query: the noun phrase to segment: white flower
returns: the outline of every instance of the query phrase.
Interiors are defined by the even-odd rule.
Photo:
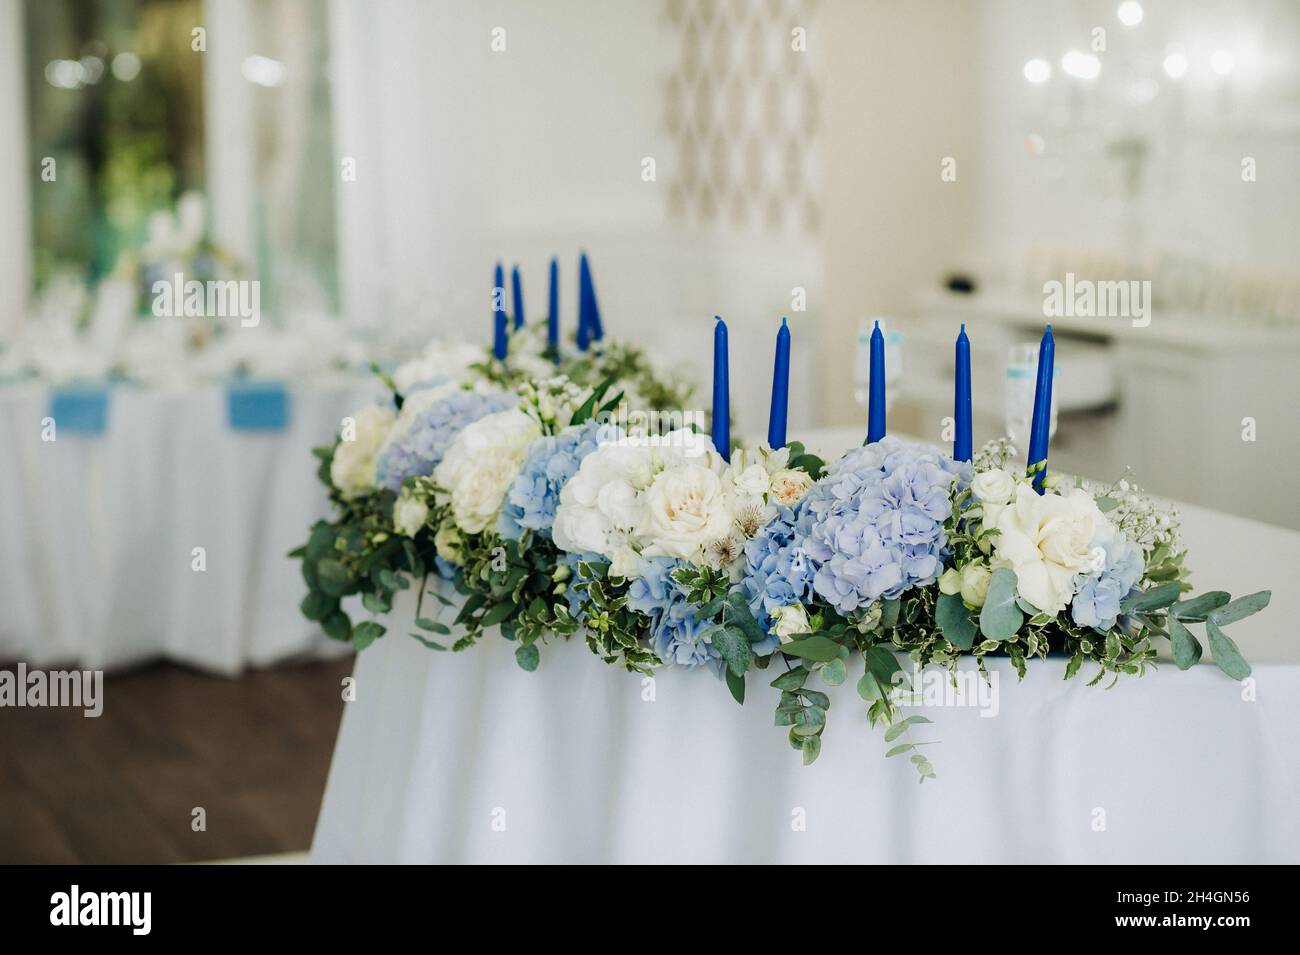
[[[802,604],[796,603],[776,609],[772,614],[773,622],[773,631],[779,638],[781,643],[790,643],[795,635],[808,633],[810,629],[810,624],[806,610]]]
[[[736,492],[744,496],[761,496],[767,493],[771,485],[771,477],[761,463],[756,462],[746,466],[741,470],[737,470],[734,466],[730,470],[730,476]]]
[[[814,483],[810,475],[805,471],[794,469],[783,469],[774,474],[771,481],[770,496],[778,503],[786,507],[793,507],[804,496]]]
[[[455,438],[434,473],[435,480],[450,499],[452,516],[460,529],[467,533],[476,534],[494,526],[505,496],[522,467],[531,443],[541,436],[539,425],[517,408],[488,415],[465,427]]]
[[[972,494],[982,504],[983,522],[990,526],[994,526],[1003,507],[1010,502],[1015,492],[1017,482],[1011,473],[1002,468],[994,468],[976,473],[971,483]]]
[[[405,363],[396,369],[392,377],[398,391],[404,394],[421,384],[446,381],[458,387],[470,381],[474,377],[470,366],[486,361],[486,354],[482,348],[457,341],[434,341],[429,344],[421,356]]]
[[[980,608],[984,604],[991,579],[991,569],[983,563],[971,563],[962,568],[960,575],[960,593],[964,602],[971,607]]]
[[[950,567],[943,572],[938,581],[939,587],[942,593],[949,595],[954,595],[960,593],[961,587],[961,573],[956,567]]]
[[[1089,493],[1074,487],[1063,493],[1038,494],[1027,484],[1019,484],[1012,502],[1002,508],[995,525],[1000,532],[993,540],[994,568],[1006,566],[1016,571],[1019,594],[1041,611],[1056,614],[1065,608],[1073,595],[1074,575],[1091,573],[1098,569],[1097,554],[1092,542],[1108,524]]]
[[[384,406],[370,406],[353,414],[354,428],[345,430],[344,440],[340,441],[334,452],[330,470],[331,481],[345,498],[353,498],[373,490],[375,485],[377,458],[397,417],[392,409]]]
[[[708,467],[693,463],[686,463],[659,473],[645,495],[645,525],[642,533],[649,541],[643,552],[646,556],[668,556],[699,563],[707,545],[729,535],[734,520],[733,495],[716,473]]]
[[[733,495],[728,481],[724,481],[725,465],[705,437],[683,429],[666,435],[640,439],[623,436],[587,455],[562,491],[552,534],[558,547],[572,553],[592,552],[612,561],[611,572],[621,576],[636,576],[640,555],[681,557],[696,563],[704,562],[706,548],[731,535],[734,521]]]
[[[463,536],[450,520],[442,522],[434,536],[434,544],[438,555],[453,565],[460,566],[463,560],[461,546],[463,542]]]
[[[424,525],[428,517],[429,509],[425,501],[412,493],[409,489],[403,489],[399,495],[394,505],[393,518],[395,529],[404,536],[414,537]]]

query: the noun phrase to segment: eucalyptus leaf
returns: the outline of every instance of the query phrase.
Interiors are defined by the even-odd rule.
[[[1206,628],[1210,649],[1215,663],[1228,675],[1234,679],[1243,680],[1251,674],[1251,668],[1241,655],[1234,641],[1223,632],[1212,617],[1206,621]]]
[[[950,643],[962,650],[970,650],[978,629],[959,594],[941,594],[936,602],[935,615],[936,622],[944,636]]]
[[[1180,670],[1186,670],[1199,661],[1202,655],[1202,648],[1199,642],[1182,623],[1179,619],[1171,615],[1168,620],[1169,631],[1172,653],[1175,663]]]
[[[749,641],[743,632],[737,627],[727,625],[717,627],[712,634],[712,644],[726,663],[729,672],[739,676],[747,671],[753,659],[753,652]]]
[[[536,644],[530,644],[517,647],[515,654],[516,661],[520,668],[528,672],[532,672],[536,670],[539,664],[540,658],[540,652]]]
[[[1267,607],[1271,598],[1271,591],[1262,591],[1238,598],[1209,614],[1206,619],[1219,627],[1223,627],[1253,614]]]
[[[1228,603],[1231,599],[1230,594],[1224,591],[1210,591],[1185,601],[1175,603],[1171,608],[1170,613],[1187,622],[1199,622],[1204,620],[1209,613]]]
[[[1014,571],[1009,568],[999,568],[993,571],[983,607],[980,614],[979,630],[987,640],[1000,641],[1009,639],[1017,633],[1024,620],[1024,615],[1018,606],[1016,595],[1017,579]]]
[[[803,667],[796,667],[781,674],[771,681],[770,685],[780,690],[796,690],[803,686],[809,674],[808,670]]]
[[[838,643],[819,634],[785,643],[780,648],[785,654],[800,657],[818,662],[825,662],[839,657],[842,649]]]
[[[821,678],[828,686],[839,686],[847,679],[847,669],[843,659],[837,658],[827,662],[817,670]]]
[[[359,652],[365,649],[386,632],[386,627],[373,621],[364,621],[354,626],[352,630],[351,641],[355,649]]]
[[[1181,592],[1181,584],[1175,581],[1160,585],[1143,592],[1128,597],[1121,602],[1121,610],[1126,613],[1158,609],[1168,607],[1176,601]]]
[[[875,678],[882,688],[892,686],[895,674],[902,671],[895,653],[884,645],[872,645],[863,652],[864,660],[869,671]]]

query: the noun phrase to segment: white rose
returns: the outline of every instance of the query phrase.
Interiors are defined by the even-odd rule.
[[[811,477],[805,471],[794,469],[783,469],[772,476],[770,493],[774,500],[785,507],[793,507],[804,496],[814,483]]]
[[[394,505],[393,518],[395,529],[401,534],[408,537],[414,537],[424,525],[427,519],[429,510],[426,502],[404,489],[398,497]]]
[[[939,577],[938,584],[942,593],[949,595],[954,595],[959,593],[961,589],[961,573],[954,567],[950,567]]]
[[[1014,477],[1004,469],[997,468],[977,473],[971,483],[971,492],[981,503],[1003,505],[1009,503],[1015,491],[1016,483]]]
[[[802,604],[796,603],[778,609],[772,613],[773,625],[772,630],[779,638],[781,643],[790,643],[795,635],[809,633],[810,625],[806,610]]]
[[[698,562],[705,546],[729,535],[734,518],[731,495],[717,474],[708,467],[698,464],[685,464],[660,473],[645,494],[645,522],[642,534],[650,543],[642,552],[648,556],[670,556]]]
[[[991,579],[991,571],[987,565],[980,563],[972,563],[962,568],[960,576],[960,593],[964,602],[971,607],[980,608],[984,604]]]
[[[353,498],[373,490],[375,485],[377,458],[397,417],[391,407],[371,406],[353,414],[354,430],[350,435],[351,440],[342,440],[335,449],[330,470],[331,482],[346,498]]]
[[[450,500],[452,515],[462,532],[476,534],[494,526],[505,496],[522,467],[531,443],[542,435],[536,423],[519,409],[515,408],[485,416],[464,428],[456,437],[434,473],[435,480],[445,491]]]
[[[1028,484],[1019,484],[1012,501],[1001,510],[995,526],[1000,532],[993,540],[995,567],[1008,566],[1016,572],[1019,594],[1042,611],[1054,614],[1064,609],[1073,595],[1073,577],[1098,569],[1093,540],[1108,523],[1088,492],[1073,488],[1063,494],[1051,493],[1039,495]]]
[[[772,482],[771,477],[761,463],[755,463],[747,466],[741,471],[732,470],[731,479],[737,492],[746,496],[759,496],[767,494]]]

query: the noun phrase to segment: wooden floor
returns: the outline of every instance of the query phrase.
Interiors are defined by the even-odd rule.
[[[310,844],[343,706],[341,680],[352,671],[351,658],[248,672],[239,679],[214,678],[165,664],[105,678],[103,714],[86,719],[80,710],[56,708],[0,708],[0,863],[178,863],[306,850]],[[206,809],[206,831],[191,830],[194,808]]]

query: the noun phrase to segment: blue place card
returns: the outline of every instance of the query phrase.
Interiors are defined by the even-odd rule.
[[[289,396],[283,383],[272,381],[238,381],[229,383],[227,390],[229,425],[233,430],[275,432],[287,430],[289,418]]]
[[[54,421],[58,432],[101,437],[107,430],[109,394],[107,385],[76,385],[56,388],[51,393],[49,403],[49,415]]]

